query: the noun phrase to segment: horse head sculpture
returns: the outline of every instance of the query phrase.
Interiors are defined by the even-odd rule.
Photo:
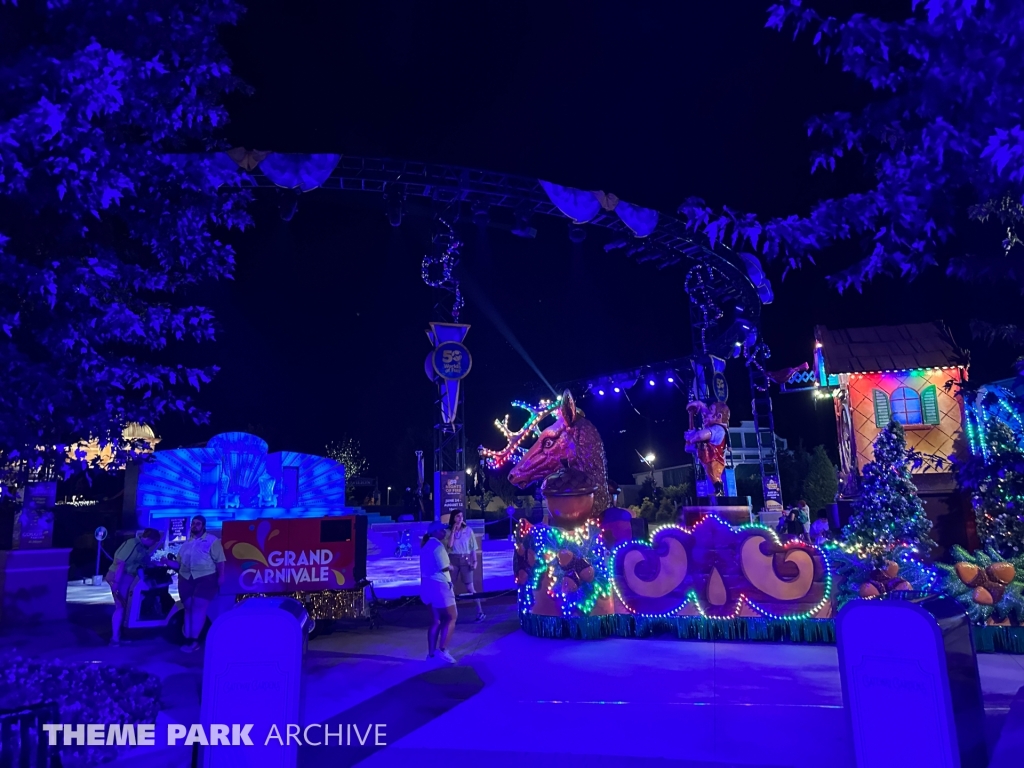
[[[603,442],[597,430],[576,405],[571,394],[567,389],[563,394],[555,422],[541,433],[535,443],[516,466],[509,473],[509,481],[518,487],[523,488],[535,482],[540,481],[557,472],[565,466],[582,471],[597,488],[594,498],[593,514],[599,514],[610,506],[606,460]]]

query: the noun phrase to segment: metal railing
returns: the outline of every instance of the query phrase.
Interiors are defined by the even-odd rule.
[[[58,768],[62,765],[58,747],[50,747],[42,725],[59,722],[59,709],[55,703],[42,703],[18,709],[0,710],[0,766],[15,768]]]

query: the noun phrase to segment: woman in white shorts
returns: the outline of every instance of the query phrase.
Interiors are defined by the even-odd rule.
[[[447,529],[441,522],[433,522],[423,538],[420,554],[420,569],[421,577],[420,594],[422,601],[431,608],[431,622],[428,632],[428,661],[438,655],[451,664],[457,662],[446,648],[457,618],[454,593],[450,572],[450,561],[443,541]]]

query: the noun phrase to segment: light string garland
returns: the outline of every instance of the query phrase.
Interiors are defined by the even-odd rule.
[[[526,583],[520,589],[519,609],[521,614],[530,614],[535,601],[534,596],[543,580],[547,579],[547,595],[559,603],[563,617],[588,616],[598,600],[611,596],[608,569],[610,561],[609,552],[603,541],[603,534],[596,522],[588,521],[583,527],[568,531],[546,526],[520,526],[520,532],[525,534],[523,541],[527,549],[536,552],[536,558]],[[569,579],[578,586],[568,592],[564,586]]]
[[[464,307],[464,300],[461,293],[459,281],[454,277],[454,270],[458,263],[459,250],[463,244],[456,236],[453,227],[439,215],[435,219],[444,229],[432,238],[432,251],[424,255],[421,264],[421,277],[429,287],[447,289],[455,295],[451,313],[453,318],[457,323],[461,309]],[[437,266],[440,266],[440,276],[432,276],[433,271],[436,275]]]
[[[717,269],[708,264],[699,264],[688,271],[684,283],[684,288],[691,301],[702,312],[702,320],[700,325],[702,352],[707,353],[706,335],[709,328],[724,316],[723,312],[715,303],[712,297],[712,292],[707,285],[716,274],[722,275]]]
[[[632,615],[643,618],[666,618],[680,616],[687,606],[692,604],[702,618],[717,621],[729,621],[739,618],[743,605],[747,605],[755,612],[767,618],[781,620],[803,621],[814,617],[828,604],[832,597],[833,576],[828,556],[820,549],[825,567],[825,587],[823,597],[812,609],[796,614],[781,615],[772,613],[742,593],[738,596],[732,615],[724,616],[707,615],[705,606],[694,591],[690,590],[681,606],[662,613],[646,613],[635,610],[629,606],[619,586],[615,575],[610,576],[612,587],[618,599]],[[667,529],[674,529],[689,535],[693,534],[699,526],[712,520],[719,522],[737,532],[748,530],[765,531],[772,542],[786,550],[795,549],[812,550],[813,548],[800,541],[782,542],[773,528],[755,523],[749,523],[738,526],[732,526],[726,521],[716,515],[708,514],[703,517],[690,529],[674,524],[660,526],[651,532],[648,543],[653,542],[658,532]],[[610,553],[610,561],[614,562],[619,550],[633,542],[623,542]]]
[[[525,441],[540,434],[543,420],[555,414],[561,405],[562,398],[560,396],[554,400],[541,400],[538,405],[534,406],[522,401],[513,401],[512,406],[527,411],[529,416],[523,426],[517,430],[511,429],[509,425],[510,416],[506,415],[503,420],[495,420],[494,424],[508,441],[506,447],[499,450],[492,450],[479,446],[478,451],[488,469],[498,469],[509,463],[515,466],[526,452]]]
[[[762,375],[766,383],[763,386],[752,380],[753,386],[760,392],[768,392],[770,379],[767,372],[762,363],[771,358],[771,351],[767,344],[763,341],[758,341],[756,345],[751,349],[744,345],[743,352],[747,365],[755,367]]]

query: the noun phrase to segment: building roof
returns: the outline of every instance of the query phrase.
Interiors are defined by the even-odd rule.
[[[905,370],[941,367],[954,367],[964,364],[954,342],[942,324],[938,322],[887,326],[879,326],[845,329],[829,329],[824,326],[815,326],[815,338],[821,345],[827,374]]]

